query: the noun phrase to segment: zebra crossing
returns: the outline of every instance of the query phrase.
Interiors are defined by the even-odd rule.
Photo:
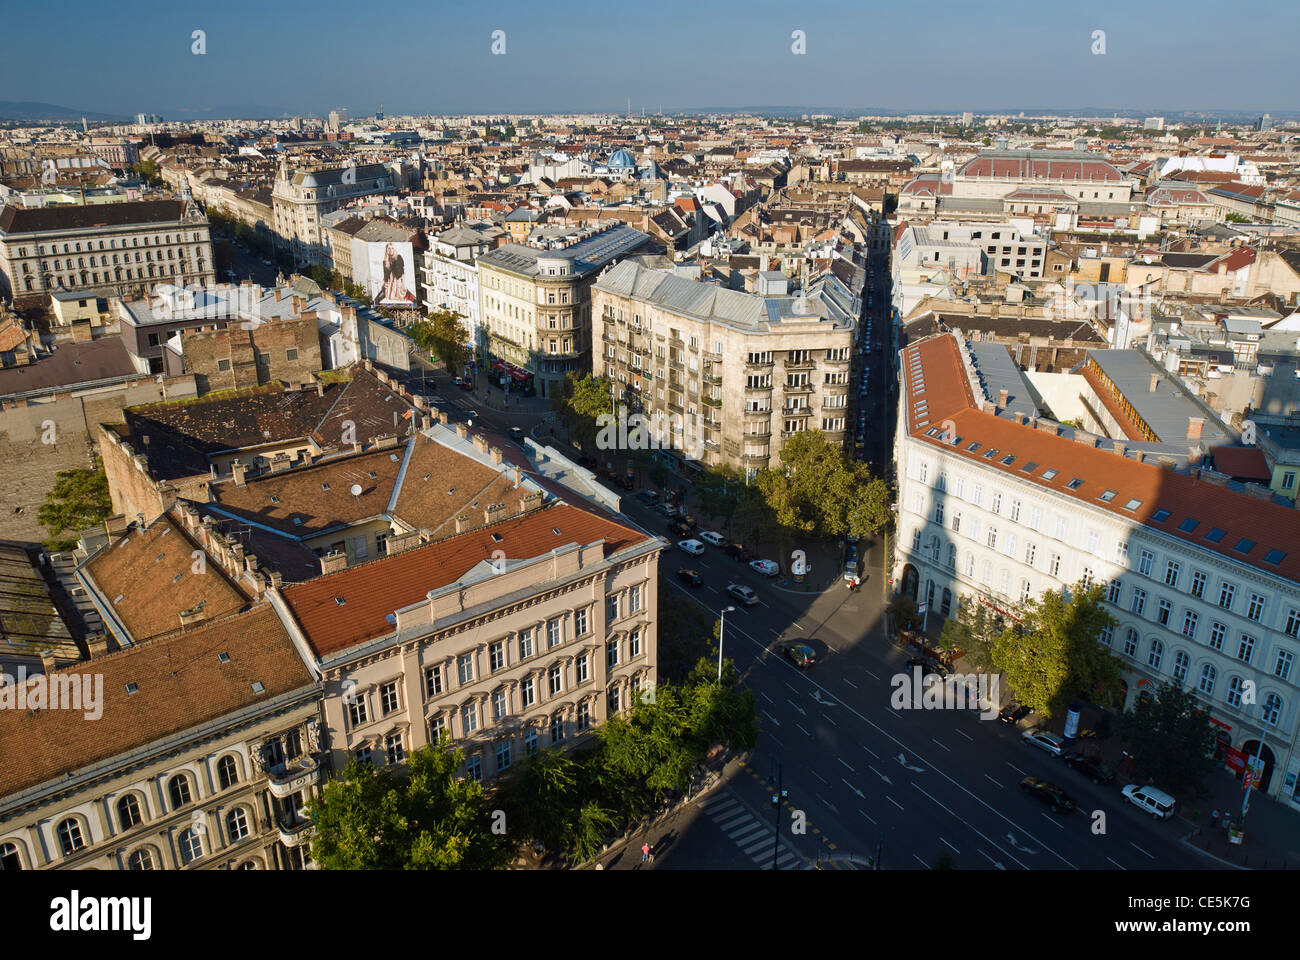
[[[706,814],[760,869],[771,869],[773,858],[773,825],[761,818],[727,791],[718,792],[700,806]],[[782,837],[777,857],[777,869],[802,869],[805,861],[790,846],[786,839]]]

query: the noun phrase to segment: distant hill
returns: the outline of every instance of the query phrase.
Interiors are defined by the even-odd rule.
[[[27,101],[18,102],[10,101],[0,101],[0,120],[7,120],[31,122],[42,121],[64,122],[77,121],[84,117],[89,121],[115,121],[129,119],[124,116],[90,111],[84,111],[53,104]]]

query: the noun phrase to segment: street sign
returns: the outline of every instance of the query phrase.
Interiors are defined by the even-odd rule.
[[[918,614],[926,614],[928,607],[928,602],[923,602],[918,605],[917,610]]]

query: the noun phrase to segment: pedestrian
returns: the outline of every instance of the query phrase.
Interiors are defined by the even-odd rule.
[[[642,862],[644,863],[650,861],[651,857],[651,848],[648,842],[643,844],[641,849],[642,855]]]
[[[1216,808],[1212,810],[1211,819],[1211,829],[1217,829],[1219,824],[1220,813],[1218,809]]]

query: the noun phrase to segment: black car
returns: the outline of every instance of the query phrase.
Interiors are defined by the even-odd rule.
[[[731,558],[743,563],[747,563],[753,559],[752,555],[741,545],[737,543],[728,543],[723,551]]]
[[[1023,792],[1048,805],[1055,811],[1059,813],[1072,812],[1075,808],[1075,801],[1059,787],[1047,781],[1032,777],[1026,777],[1020,782],[1020,787]]]
[[[780,644],[780,651],[797,666],[803,668],[809,667],[817,662],[817,655],[815,650],[806,643],[798,642],[788,642]]]
[[[677,575],[680,580],[693,587],[697,587],[701,586],[703,582],[700,574],[696,570],[687,568],[681,568],[677,570]]]
[[[657,492],[649,489],[643,489],[636,494],[638,498],[648,505],[652,506],[658,503],[659,499]]]
[[[1027,716],[1032,712],[1032,708],[1013,701],[999,711],[998,718],[1002,722],[1010,724],[1016,724]]]
[[[931,657],[921,656],[912,656],[907,661],[908,667],[922,667],[923,675],[927,676],[933,674],[937,675],[941,678],[945,678],[950,671],[941,663]]]
[[[1115,775],[1109,766],[1097,758],[1088,756],[1077,751],[1067,753],[1064,759],[1065,763],[1073,769],[1088,777],[1095,783],[1108,784],[1114,781]]]

